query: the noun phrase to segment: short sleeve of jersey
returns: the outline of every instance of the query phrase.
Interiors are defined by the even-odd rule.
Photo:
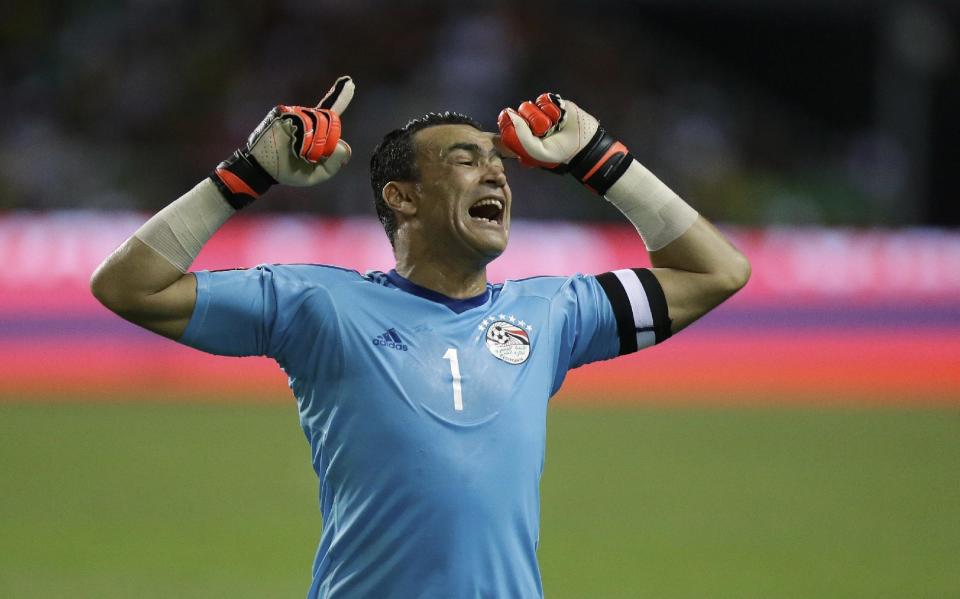
[[[567,370],[592,362],[629,354],[667,339],[671,331],[666,302],[662,289],[654,275],[648,269],[625,269],[592,276],[578,275],[571,277],[554,298],[554,308],[563,317],[556,375],[551,395],[558,390]]]
[[[306,365],[336,361],[339,350],[337,309],[326,287],[355,272],[326,267],[305,265],[285,266],[263,265],[252,269],[196,272],[197,296],[194,312],[180,342],[209,353],[230,356],[267,356],[273,358],[291,375],[306,375]]]

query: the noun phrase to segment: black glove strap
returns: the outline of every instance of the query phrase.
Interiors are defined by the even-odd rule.
[[[620,145],[622,150],[618,149],[608,156],[607,155],[617,141],[599,126],[597,131],[584,148],[571,159],[565,172],[569,172],[579,181],[601,195],[605,194],[609,189],[624,173],[634,159],[625,146]]]
[[[256,162],[247,149],[243,148],[235,152],[228,158],[219,164],[209,176],[226,200],[234,209],[239,210],[248,205],[278,182]]]

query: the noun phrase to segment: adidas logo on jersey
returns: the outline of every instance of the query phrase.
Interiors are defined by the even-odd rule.
[[[403,351],[408,351],[408,346],[403,343],[397,332],[393,327],[384,333],[376,337],[372,341],[375,346],[380,346]]]

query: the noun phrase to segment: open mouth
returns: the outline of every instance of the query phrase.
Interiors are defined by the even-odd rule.
[[[498,224],[502,224],[503,220],[504,206],[504,202],[501,198],[487,197],[478,201],[471,206],[469,210],[469,214],[472,219],[487,223]]]

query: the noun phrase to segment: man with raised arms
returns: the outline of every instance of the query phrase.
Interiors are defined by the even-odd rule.
[[[376,210],[397,258],[394,270],[363,273],[325,265],[265,265],[246,270],[187,273],[191,262],[220,225],[275,184],[313,186],[333,176],[350,159],[350,147],[340,137],[340,117],[355,92],[353,81],[343,76],[316,108],[280,106],[271,111],[245,144],[198,185],[149,220],[99,267],[92,280],[93,294],[111,310],[142,327],[206,352],[234,356],[262,355],[274,358],[288,375],[319,482],[323,530],[313,567],[309,598],[533,598],[543,596],[536,554],[539,531],[539,481],[543,464],[547,404],[570,368],[627,354],[666,340],[740,289],[749,277],[749,263],[719,232],[650,173],[586,111],[552,93],[499,114],[499,134],[487,133],[471,118],[453,113],[429,114],[387,134],[370,160]],[[633,224],[649,251],[653,268],[614,270],[594,275],[548,276],[494,284],[487,281],[486,266],[504,251],[508,239],[512,198],[503,163],[504,158],[571,176],[616,205]],[[648,373],[635,373],[639,392]]]

